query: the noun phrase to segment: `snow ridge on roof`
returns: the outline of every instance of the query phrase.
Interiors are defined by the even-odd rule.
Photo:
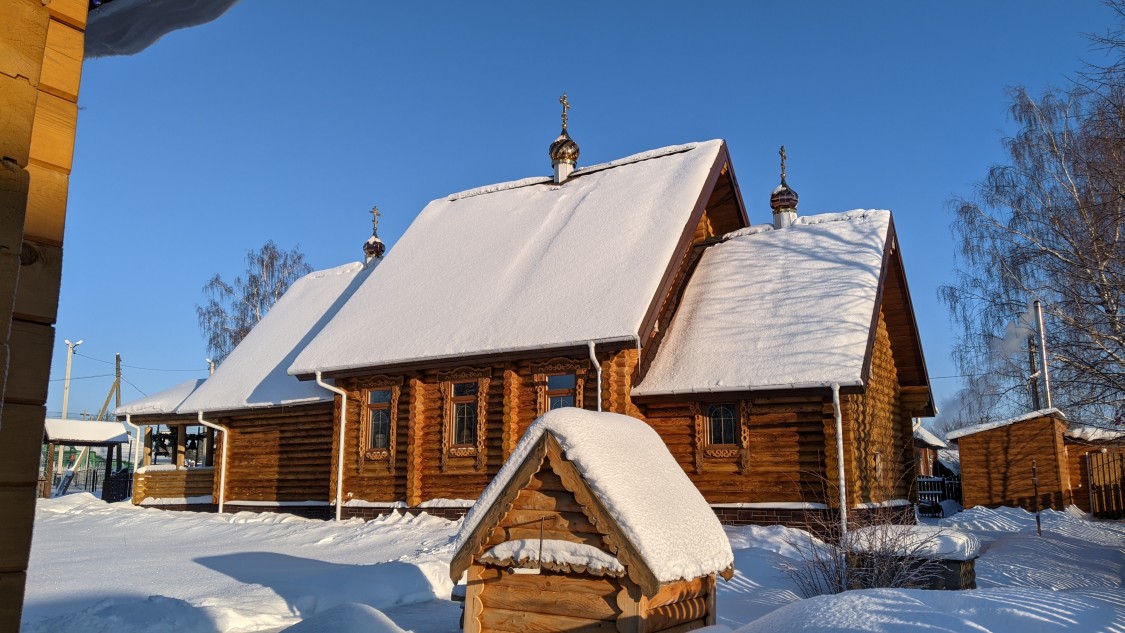
[[[857,210],[848,212],[799,217],[793,225],[780,230],[758,226],[727,234],[725,241],[707,248],[687,285],[671,326],[642,382],[632,391],[636,395],[825,387],[833,384],[860,385],[891,219],[889,210]]]
[[[288,375],[286,371],[294,358],[331,318],[375,266],[365,267],[357,262],[311,273],[294,282],[281,298],[203,385],[182,402],[176,412],[219,411],[310,403],[331,400],[334,395],[313,382],[301,382]]]
[[[1100,441],[1112,441],[1125,439],[1125,429],[1113,429],[1102,427],[1086,425],[1070,427],[1065,433],[1066,437],[1078,440],[1091,442]]]
[[[159,392],[122,405],[114,410],[114,414],[118,416],[131,415],[149,415],[170,414],[175,412],[177,407],[207,379],[200,378],[189,380]]]
[[[510,457],[465,517],[455,550],[459,550],[479,523],[544,433],[551,433],[618,525],[660,582],[691,579],[725,570],[733,564],[733,554],[724,530],[709,505],[675,460],[658,434],[643,421],[619,414],[564,408],[548,412],[531,425]]]
[[[950,431],[946,433],[947,439],[952,440],[968,435],[975,434],[984,431],[1007,426],[1019,422],[1042,417],[1053,416],[1065,421],[1068,418],[1058,409],[1053,407],[1038,410],[1018,416],[1002,420],[983,423]]]
[[[558,186],[495,186],[489,194],[436,200],[428,204],[380,265],[288,370],[294,374],[336,371],[459,356],[585,344],[589,341],[626,340],[635,337],[723,146],[719,140],[653,151],[610,164],[614,168],[592,168]],[[378,315],[379,327],[371,327],[371,315]]]
[[[128,432],[125,426],[119,422],[85,421],[66,419],[57,419],[47,418],[45,422],[44,433],[49,442],[65,444],[69,442],[86,443],[123,443],[129,440]]]

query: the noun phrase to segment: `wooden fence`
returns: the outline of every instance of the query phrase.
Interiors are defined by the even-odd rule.
[[[962,496],[961,481],[960,477],[917,477],[919,507],[925,516],[925,508],[940,508],[940,501],[951,500],[961,504]]]
[[[1086,455],[1088,462],[1091,513],[1097,518],[1112,519],[1125,518],[1125,454],[1110,452],[1091,452]]]

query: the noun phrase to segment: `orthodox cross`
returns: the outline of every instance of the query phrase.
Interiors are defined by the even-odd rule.
[[[786,177],[786,160],[787,156],[786,154],[785,147],[781,145],[779,152],[781,159],[781,178],[783,182]]]
[[[567,129],[568,120],[568,116],[567,112],[571,107],[568,101],[567,94],[565,93],[559,98],[559,102],[562,106],[562,126],[563,130]]]
[[[372,210],[370,212],[373,217],[373,235],[377,233],[377,229],[378,219],[381,214],[380,213],[377,206],[373,206]]]

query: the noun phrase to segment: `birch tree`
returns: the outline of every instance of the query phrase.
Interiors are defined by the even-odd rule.
[[[225,359],[234,348],[266,314],[281,297],[293,282],[313,270],[297,247],[289,251],[283,251],[270,239],[260,249],[246,251],[246,272],[228,284],[218,273],[203,287],[205,304],[196,306],[200,329],[212,359],[217,363]]]

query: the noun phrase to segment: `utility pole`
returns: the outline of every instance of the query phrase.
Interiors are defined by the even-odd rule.
[[[64,385],[64,391],[62,407],[62,419],[67,418],[73,354],[75,349],[84,342],[82,339],[75,344],[68,340],[63,340],[68,348]],[[63,469],[64,456],[66,448],[63,444],[58,445],[57,466],[57,471],[61,473]]]
[[[65,339],[68,350],[67,360],[65,373],[64,390],[62,408],[62,418],[65,419],[67,418],[70,387],[72,362],[74,350],[85,341],[80,340],[75,343]]]
[[[121,381],[122,377],[121,364],[121,357],[120,353],[115,353],[115,409],[121,407]]]

